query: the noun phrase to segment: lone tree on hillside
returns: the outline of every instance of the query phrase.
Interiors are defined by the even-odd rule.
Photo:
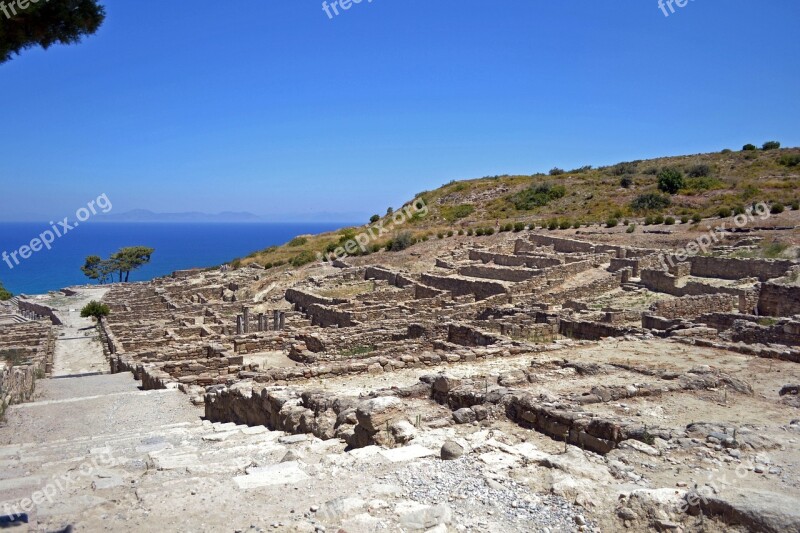
[[[26,2],[27,6],[23,9],[20,2],[0,2],[0,64],[9,61],[15,55],[19,55],[23,50],[39,46],[46,49],[56,43],[65,44],[79,43],[84,36],[91,35],[97,31],[105,19],[105,9],[95,0],[40,0]]]
[[[13,294],[7,290],[5,288],[2,283],[1,281],[0,283],[0,301],[5,301],[11,299],[13,296]]]
[[[123,248],[111,255],[109,259],[102,259],[100,256],[94,255],[86,257],[85,263],[81,268],[82,272],[89,278],[97,281],[101,284],[113,282],[116,273],[119,282],[128,281],[131,272],[140,268],[150,262],[151,257],[154,252],[153,248],[141,246]]]
[[[98,320],[110,314],[110,308],[106,305],[96,301],[92,300],[81,310],[81,317],[85,318],[92,317]]]

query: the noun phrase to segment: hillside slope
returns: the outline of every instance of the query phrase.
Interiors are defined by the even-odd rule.
[[[364,226],[313,236],[300,236],[286,244],[257,252],[234,262],[235,266],[256,262],[269,268],[286,264],[297,266],[319,259],[319,254],[333,257],[337,250],[340,257],[347,242],[358,240],[357,247],[352,244],[346,255],[361,255],[387,248],[403,248],[415,242],[461,232],[470,234],[533,226],[548,226],[552,229],[627,221],[639,223],[663,223],[664,217],[673,217],[678,221],[697,220],[743,209],[758,202],[765,202],[776,209],[795,208],[800,197],[800,148],[780,149],[753,149],[669,157],[621,163],[599,168],[587,167],[566,171],[559,169],[532,175],[507,175],[452,182],[434,190],[419,192],[418,197],[396,211],[391,210]],[[662,183],[665,169],[676,170],[679,177],[677,191],[669,191]]]

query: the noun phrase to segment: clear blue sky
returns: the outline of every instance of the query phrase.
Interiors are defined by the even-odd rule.
[[[695,0],[666,18],[654,0],[587,1],[367,0],[330,20],[317,0],[260,0],[169,2],[150,0],[108,0],[105,26],[80,45],[28,52],[0,67],[0,118],[4,131],[0,160],[4,220],[46,220],[68,215],[103,192],[112,199],[115,213],[139,207],[160,211],[246,211],[266,215],[320,212],[377,212],[454,179],[613,163],[624,160],[716,150],[775,139],[790,147],[800,145],[798,0]]]

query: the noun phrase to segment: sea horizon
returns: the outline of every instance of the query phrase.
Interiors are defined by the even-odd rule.
[[[17,253],[18,265],[9,257],[0,262],[0,282],[14,294],[44,294],[74,285],[93,284],[98,283],[86,277],[80,269],[88,255],[106,257],[125,246],[147,246],[155,249],[151,262],[130,275],[129,282],[144,281],[168,275],[177,270],[214,267],[263,249],[287,242],[297,235],[314,234],[335,230],[353,224],[344,222],[193,222],[99,222],[91,221],[73,229],[54,241],[49,249],[43,248],[24,260]],[[0,253],[12,254],[51,227],[49,222],[25,222],[0,222]]]

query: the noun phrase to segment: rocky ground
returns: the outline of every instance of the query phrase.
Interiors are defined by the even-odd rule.
[[[149,283],[116,287],[104,295],[113,313],[100,332],[76,310],[103,292],[83,289],[73,296],[51,296],[48,302],[65,320],[57,329],[52,375],[38,382],[34,401],[12,406],[0,431],[0,512],[20,531],[99,530],[188,531],[431,531],[705,531],[800,531],[800,403],[787,385],[800,383],[795,344],[732,341],[741,329],[717,329],[695,322],[699,313],[668,331],[642,327],[642,319],[655,303],[675,300],[676,296],[646,288],[636,276],[623,282],[611,273],[607,250],[581,254],[539,249],[525,257],[560,261],[542,285],[494,281],[504,291],[488,298],[430,289],[424,276],[471,281],[458,268],[484,266],[469,258],[471,250],[514,257],[520,234],[507,233],[479,238],[460,236],[419,243],[405,252],[350,258],[344,266],[314,264],[298,269],[243,269],[232,272],[193,272]],[[681,224],[652,233],[595,227],[546,233],[608,245],[673,249],[695,238],[705,229]],[[768,221],[738,247],[719,247],[720,258],[779,237],[796,248],[798,213],[789,212]],[[797,334],[796,318],[755,316],[744,327],[785,340]],[[237,331],[243,305],[252,317],[286,313],[283,330]],[[695,282],[727,294],[759,285],[757,280],[685,276],[681,283]],[[615,335],[566,335],[559,323],[579,320],[615,331]],[[375,265],[406,282],[369,279],[364,268]],[[286,290],[300,288],[313,302],[291,305]],[[556,271],[584,260],[588,266],[574,275],[558,276]],[[541,274],[542,268],[513,267],[503,274]]]

